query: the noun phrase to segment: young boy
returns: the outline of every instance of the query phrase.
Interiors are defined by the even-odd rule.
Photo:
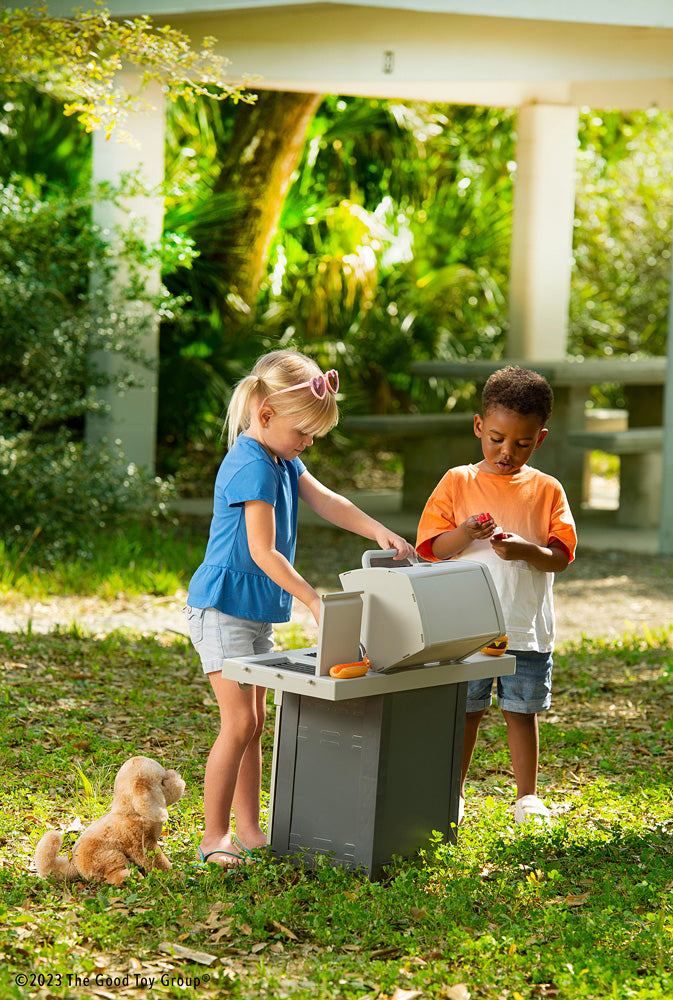
[[[484,563],[491,572],[503,607],[510,652],[516,656],[516,674],[497,677],[497,700],[507,724],[508,742],[517,789],[515,820],[520,823],[533,818],[548,821],[550,813],[537,794],[539,743],[537,714],[550,708],[552,664],[555,629],[552,590],[554,574],[565,569],[574,556],[577,541],[574,522],[563,488],[557,480],[525,464],[547,435],[546,423],[552,411],[553,393],[545,379],[533,371],[511,366],[498,370],[488,380],[483,391],[481,413],[474,416],[474,433],[481,441],[483,459],[478,463],[449,469],[429,498],[419,523],[417,553],[427,559],[463,558]],[[459,819],[464,809],[465,783],[481,720],[491,703],[492,679],[469,681],[468,689]],[[496,524],[505,530],[504,538],[493,539]]]

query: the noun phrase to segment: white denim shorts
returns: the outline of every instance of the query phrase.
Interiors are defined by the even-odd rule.
[[[187,616],[191,641],[200,658],[204,674],[221,670],[223,660],[228,658],[270,652],[273,647],[273,629],[270,623],[252,621],[231,616],[212,608],[201,609],[188,606],[183,610]]]

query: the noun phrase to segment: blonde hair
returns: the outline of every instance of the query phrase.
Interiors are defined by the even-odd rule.
[[[228,407],[225,423],[229,450],[233,446],[239,434],[250,426],[251,420],[250,408],[256,399],[258,407],[265,398],[282,389],[286,389],[307,381],[320,373],[320,369],[314,361],[302,353],[288,350],[278,350],[267,354],[258,359],[251,373],[240,381],[235,388]],[[338,409],[334,395],[328,391],[323,399],[316,398],[308,386],[295,392],[288,392],[273,398],[271,404],[276,414],[296,417],[298,426],[309,429],[314,436],[323,436],[338,423]]]

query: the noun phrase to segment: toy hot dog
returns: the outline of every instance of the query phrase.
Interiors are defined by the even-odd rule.
[[[368,671],[371,665],[369,658],[365,655],[362,660],[350,663],[338,664],[332,667],[330,671],[330,676],[341,679],[364,676]]]

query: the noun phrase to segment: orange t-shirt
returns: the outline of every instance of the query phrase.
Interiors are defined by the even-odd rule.
[[[416,549],[423,558],[435,560],[431,543],[443,532],[454,529],[472,515],[487,511],[503,529],[544,547],[553,539],[561,543],[573,560],[577,542],[574,521],[563,488],[555,478],[526,465],[514,475],[499,475],[483,471],[474,464],[449,469],[428,500],[419,524]],[[506,561],[497,556],[488,540],[475,540],[453,558],[477,561],[485,564],[491,573],[503,608],[510,649],[552,651],[555,632],[552,591],[554,574],[535,569],[523,560]]]

